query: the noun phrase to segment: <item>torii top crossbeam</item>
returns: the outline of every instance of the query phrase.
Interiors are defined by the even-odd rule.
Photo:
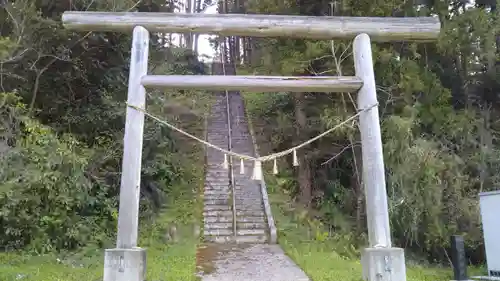
[[[440,33],[440,23],[438,17],[339,17],[323,16],[319,17],[305,16],[270,15],[240,14],[190,14],[168,13],[126,12],[71,12],[63,13],[62,20],[66,28],[84,31],[102,31],[131,32],[135,26],[142,26],[151,32],[184,33],[188,32],[210,34],[218,34],[226,36],[273,37],[283,37],[313,39],[353,39],[357,34],[366,33],[374,41],[382,42],[395,41],[435,41]]]

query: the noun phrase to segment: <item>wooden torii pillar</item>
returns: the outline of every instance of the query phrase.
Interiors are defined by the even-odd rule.
[[[403,249],[392,247],[390,231],[381,135],[378,108],[375,82],[370,41],[382,42],[395,41],[432,41],[437,39],[440,31],[440,21],[434,17],[405,18],[375,17],[323,17],[268,15],[222,14],[129,13],[86,12],[65,12],[62,19],[65,26],[70,29],[84,31],[98,31],[133,32],[132,55],[130,66],[128,93],[128,104],[145,109],[145,88],[165,88],[219,90],[248,90],[264,92],[284,91],[295,92],[357,92],[358,109],[368,109],[359,115],[359,125],[362,144],[363,180],[366,199],[369,245],[362,253],[363,279],[371,281],[406,281],[406,272]],[[310,39],[354,39],[353,50],[356,76],[348,77],[217,76],[147,75],[149,32],[218,34],[224,36],[268,37],[284,37]],[[137,247],[139,195],[144,116],[142,112],[128,106],[126,116],[123,164],[121,181],[117,244],[115,249],[105,250],[104,281],[143,281],[145,277],[145,250]]]

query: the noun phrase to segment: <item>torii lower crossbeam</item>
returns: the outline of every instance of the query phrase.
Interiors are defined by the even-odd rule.
[[[370,38],[377,42],[398,41],[432,41],[437,39],[440,29],[439,19],[431,17],[419,18],[314,17],[271,15],[249,15],[229,14],[221,15],[193,14],[66,12],[63,16],[63,23],[67,28],[78,30],[133,32],[132,54],[129,78],[128,103],[139,108],[145,107],[145,87],[165,87],[210,89],[239,89],[269,91],[283,90],[290,91],[308,90],[357,92],[359,109],[369,109],[359,114],[359,125],[362,144],[363,182],[366,199],[369,245],[362,253],[363,280],[374,281],[407,281],[403,249],[392,247],[390,231],[380,124],[377,103],[377,99]],[[290,37],[312,39],[354,39],[355,77],[300,78],[288,77],[237,77],[227,78],[187,77],[186,81],[174,76],[147,76],[149,31],[154,32],[185,32],[264,37]],[[128,107],[126,117],[122,176],[121,180],[117,248],[106,251],[104,281],[145,281],[145,251],[137,247],[139,193],[144,116],[142,112]]]

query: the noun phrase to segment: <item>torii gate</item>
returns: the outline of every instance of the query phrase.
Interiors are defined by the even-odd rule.
[[[132,53],[128,86],[128,104],[145,110],[145,88],[167,88],[217,90],[250,90],[264,92],[282,91],[297,92],[358,92],[358,109],[372,108],[360,113],[359,122],[362,147],[363,174],[368,226],[369,246],[362,253],[363,279],[371,281],[406,281],[406,272],[403,249],[392,247],[390,231],[381,135],[378,109],[377,100],[370,39],[377,42],[400,41],[432,41],[437,39],[440,31],[440,21],[435,17],[402,18],[380,17],[338,17],[324,16],[320,17],[300,16],[233,14],[198,14],[106,12],[64,12],[62,20],[66,28],[83,31],[98,31],[133,32]],[[354,39],[353,50],[356,76],[330,77],[228,76],[160,75],[148,75],[147,70],[149,42],[149,32],[218,34],[224,36],[271,37],[287,37],[309,39]],[[107,249],[105,253],[104,272],[104,281],[144,281],[146,269],[146,257],[145,250],[137,247],[140,182],[144,119],[144,113],[129,106],[126,112],[123,164],[121,179],[117,245],[115,249]]]

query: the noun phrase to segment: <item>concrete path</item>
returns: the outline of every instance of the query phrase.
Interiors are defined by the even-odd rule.
[[[220,244],[208,244],[201,247],[198,251],[198,275],[202,281],[308,281],[310,280],[306,275],[283,251],[279,245],[260,244],[246,245],[242,244],[238,245]]]

